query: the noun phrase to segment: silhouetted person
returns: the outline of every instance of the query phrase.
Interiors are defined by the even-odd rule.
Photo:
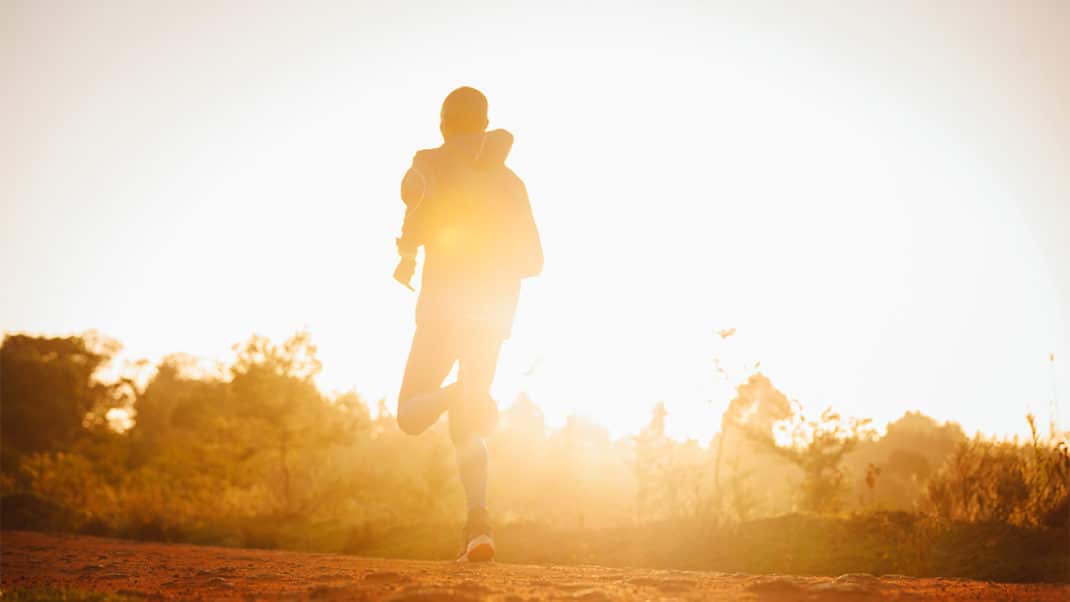
[[[401,429],[412,436],[424,432],[446,411],[468,509],[464,549],[457,561],[487,561],[496,553],[487,516],[487,455],[485,439],[497,423],[497,407],[490,394],[501,344],[509,336],[523,278],[539,274],[544,259],[524,184],[504,163],[513,143],[512,135],[503,130],[485,131],[488,124],[486,97],[476,89],[464,87],[452,91],[442,104],[440,129],[445,142],[437,148],[418,151],[402,182],[401,195],[407,207],[397,248],[401,258],[393,277],[409,288],[419,247],[423,246],[425,261],[416,312],[416,328],[399,395],[397,418]],[[456,361],[459,365],[457,382],[445,388],[441,385]]]

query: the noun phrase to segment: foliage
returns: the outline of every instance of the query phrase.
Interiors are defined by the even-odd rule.
[[[1037,434],[1034,417],[1028,416],[1033,437],[1025,447],[1011,442],[986,440],[978,436],[960,444],[934,479],[929,482],[925,501],[931,511],[945,519],[976,522],[1002,522],[1024,526],[1045,526],[1065,529],[1070,521],[1070,456],[1066,440],[1042,440]]]
[[[245,440],[249,455],[273,455],[270,480],[278,512],[284,515],[309,512],[325,492],[317,491],[314,485],[294,473],[294,463],[303,455],[306,459],[305,467],[319,467],[322,451],[333,443],[344,441],[355,424],[346,404],[332,405],[325,403],[312,380],[322,367],[307,333],[301,331],[278,346],[264,337],[254,336],[238,349],[238,357],[231,369],[225,416],[229,424],[239,421],[244,430],[240,434],[253,435]]]
[[[844,418],[829,408],[823,411],[818,419],[808,419],[800,412],[794,415],[782,432],[786,433],[787,445],[774,445],[775,452],[803,470],[803,477],[798,494],[800,506],[804,511],[823,513],[837,512],[843,508],[843,498],[846,492],[846,474],[842,466],[846,455],[858,446],[860,441],[872,438],[875,433],[870,426],[870,419]]]
[[[6,336],[0,349],[0,397],[3,401],[3,419],[1,425],[4,451],[15,456],[27,453],[69,449],[84,433],[86,426],[98,426],[103,423],[106,411],[123,403],[126,383],[106,385],[93,380],[94,375],[119,348],[116,343],[98,336],[51,338],[15,334]]]
[[[738,522],[711,523],[700,519],[666,520],[578,531],[553,525],[519,523],[502,527],[495,535],[502,540],[501,561],[525,563],[570,563],[628,567],[647,567],[728,572],[827,575],[861,572],[883,575],[941,576],[1006,581],[1067,581],[1070,558],[1070,534],[1063,530],[1041,530],[989,523],[950,523],[907,512],[877,512],[843,516],[822,516],[810,514],[790,514]]]
[[[833,513],[843,509],[843,499],[846,492],[846,474],[843,467],[845,457],[863,441],[872,439],[875,434],[868,419],[845,418],[828,407],[817,419],[807,419],[799,402],[790,402],[785,395],[774,387],[767,377],[759,373],[753,375],[742,385],[737,388],[737,396],[730,403],[722,419],[722,436],[719,449],[731,433],[738,432],[757,450],[773,453],[801,470],[802,476],[795,495],[800,509],[807,512]]]
[[[749,376],[745,382],[736,388],[736,396],[731,400],[721,419],[721,428],[715,439],[715,452],[713,473],[715,506],[719,509],[728,508],[736,518],[742,520],[760,513],[758,509],[788,511],[793,506],[784,502],[793,498],[797,474],[793,466],[772,454],[775,449],[771,436],[777,424],[791,417],[791,404],[786,395],[779,391],[765,375],[757,373]],[[756,493],[756,475],[762,475],[764,497]]]
[[[635,439],[634,469],[637,482],[637,516],[644,519],[674,519],[697,516],[710,509],[712,490],[709,480],[711,460],[694,441],[678,442],[668,437],[665,432],[665,420],[668,414],[663,403],[659,402],[654,409],[651,421]]]
[[[848,488],[853,484],[853,496],[847,496],[846,503],[857,502],[857,508],[871,509],[916,511],[925,495],[925,488],[935,472],[950,456],[957,446],[967,439],[960,426],[952,422],[942,424],[918,412],[908,412],[900,418],[888,424],[885,434],[881,438],[861,440],[855,449],[844,458],[844,469],[849,475]]]
[[[1057,552],[1033,558],[1020,546],[1053,546],[1065,539],[1068,469],[1065,442],[1037,438],[1026,444],[966,439],[960,427],[909,412],[878,437],[866,421],[826,412],[811,420],[760,372],[745,379],[722,417],[720,431],[708,445],[671,439],[665,431],[671,414],[658,403],[647,426],[636,436],[614,441],[604,428],[575,416],[561,428],[548,428],[536,403],[523,395],[502,410],[498,429],[490,438],[492,516],[505,551],[511,541],[525,541],[519,561],[588,562],[742,570],[815,571],[882,570],[915,574],[986,575],[1012,579],[1051,574],[1061,557]],[[212,366],[185,355],[166,356],[139,388],[130,379],[103,383],[99,373],[112,353],[93,338],[49,339],[12,335],[4,340],[3,459],[0,492],[4,527],[79,531],[135,538],[258,547],[280,547],[414,558],[443,558],[453,553],[464,503],[445,422],[416,438],[401,433],[385,400],[370,404],[354,392],[327,396],[314,385],[320,362],[306,332],[279,343],[255,335],[235,348],[238,357],[230,366]],[[1007,543],[1006,559],[995,552],[971,564],[953,554],[951,540],[967,549],[978,541]],[[99,416],[117,406],[133,415],[133,428],[112,431]],[[12,423],[27,432],[8,438]],[[35,388],[36,379],[58,381]],[[799,509],[810,515],[784,518]]]

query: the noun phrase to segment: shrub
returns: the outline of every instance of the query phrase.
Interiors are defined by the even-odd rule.
[[[1003,522],[1023,526],[1067,527],[1070,516],[1070,454],[1065,440],[1043,440],[1037,435],[1033,416],[1028,416],[1032,434],[1031,443],[1022,447],[1015,442],[987,440],[978,436],[959,445],[945,464],[928,484],[925,499],[926,509],[945,519],[974,522]]]

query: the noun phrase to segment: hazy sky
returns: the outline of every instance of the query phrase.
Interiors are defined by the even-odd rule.
[[[64,334],[95,328],[124,342],[126,357],[150,357],[178,351],[220,358],[253,331],[280,338],[306,326],[321,349],[323,387],[393,397],[411,334],[414,296],[390,280],[402,207],[397,187],[415,149],[438,145],[437,114],[442,97],[458,85],[475,85],[489,96],[492,123],[517,135],[510,164],[526,181],[543,236],[546,273],[526,285],[513,338],[505,347],[495,393],[506,403],[526,389],[557,425],[570,413],[586,414],[620,434],[638,429],[658,399],[667,402],[672,433],[709,438],[738,378],[756,361],[777,386],[809,407],[831,406],[886,422],[912,408],[994,434],[1022,432],[1027,410],[1046,418],[1054,395],[1066,426],[1070,374],[1070,2],[762,2],[592,3],[580,11],[568,3],[144,2],[5,2],[0,3],[1,80],[0,330]],[[714,356],[730,371],[727,382],[712,369]],[[722,340],[714,332],[730,326],[738,335]]]

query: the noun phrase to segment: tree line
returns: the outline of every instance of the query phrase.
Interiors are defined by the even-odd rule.
[[[155,539],[433,557],[449,553],[450,539],[436,536],[417,545],[415,534],[455,522],[463,501],[444,424],[417,439],[401,434],[385,401],[371,403],[354,392],[326,396],[313,382],[321,366],[309,334],[300,332],[280,343],[255,335],[235,347],[236,359],[227,366],[209,365],[181,353],[163,358],[144,382],[131,377],[100,378],[120,345],[95,333],[62,338],[8,333],[0,347],[0,481],[4,528],[46,528]],[[547,525],[557,529],[618,529],[650,524],[726,525],[796,514],[832,517],[891,511],[955,522],[997,522],[1033,529],[1067,529],[1070,512],[1070,463],[1066,433],[1038,433],[1026,441],[968,437],[960,427],[911,411],[878,432],[867,419],[807,409],[776,388],[768,376],[756,371],[738,387],[711,441],[676,441],[665,434],[669,415],[663,404],[654,404],[650,421],[636,436],[613,439],[602,426],[574,416],[561,428],[548,428],[535,401],[522,394],[503,408],[499,428],[490,440],[492,517],[501,525]]]

